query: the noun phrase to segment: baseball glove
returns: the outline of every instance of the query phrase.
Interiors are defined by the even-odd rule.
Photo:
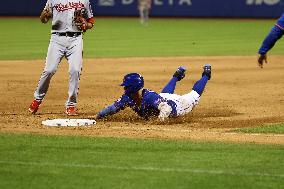
[[[87,13],[85,8],[81,9],[76,9],[74,13],[74,22],[75,24],[79,30],[85,32],[87,29]]]

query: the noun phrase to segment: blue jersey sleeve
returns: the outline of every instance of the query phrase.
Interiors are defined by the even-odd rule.
[[[99,119],[107,116],[112,115],[120,111],[121,110],[122,110],[126,107],[132,102],[130,98],[126,95],[125,94],[120,97],[122,98],[120,98],[111,105],[106,108],[102,110],[97,114],[97,118]]]
[[[258,53],[262,55],[265,55],[275,44],[283,35],[284,33],[284,27],[281,26],[284,26],[284,17],[282,14],[282,16],[278,21],[274,27],[272,29],[268,35],[264,40],[260,48]]]
[[[165,102],[172,107],[172,111],[171,114],[172,116],[176,116],[177,114],[176,110],[176,106],[175,102],[171,101],[172,100],[167,100],[165,99],[155,92],[149,90],[145,92],[144,97],[142,103],[143,114],[147,117],[147,114],[150,112],[156,114],[153,112],[159,112],[158,107],[161,102]]]
[[[151,91],[147,91],[144,96],[144,104],[154,108],[158,108],[159,104],[163,101],[165,101],[160,95],[155,92]]]
[[[282,29],[284,29],[284,12],[279,19],[277,21],[276,25]]]

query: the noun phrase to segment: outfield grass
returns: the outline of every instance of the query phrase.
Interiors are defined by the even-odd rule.
[[[283,146],[243,144],[192,142],[178,141],[142,140],[135,139],[94,138],[84,137],[57,136],[20,135],[0,134],[0,188],[99,188],[170,188],[247,188],[252,189],[271,188],[275,189],[283,187],[284,183],[284,150]]]
[[[124,57],[165,56],[228,55],[255,55],[263,39],[268,33],[276,20],[229,20],[207,19],[151,19],[149,27],[142,27],[139,23],[138,19],[132,18],[126,18],[122,19],[114,18],[97,18],[94,30],[88,31],[84,38],[84,54],[86,58],[103,57]],[[7,59],[43,59],[45,58],[50,36],[50,23],[46,25],[40,23],[38,18],[0,18],[1,43],[0,44],[0,60]],[[283,40],[280,40],[276,46],[272,49],[271,54],[283,54]],[[12,30],[6,28],[16,28]]]
[[[264,125],[259,127],[249,128],[243,128],[235,130],[236,132],[253,133],[269,133],[280,134],[284,134],[284,124],[277,124],[273,125]]]

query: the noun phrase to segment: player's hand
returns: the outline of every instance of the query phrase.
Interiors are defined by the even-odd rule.
[[[264,55],[260,54],[258,58],[258,63],[260,68],[263,68],[263,63],[265,63],[263,62],[268,63],[267,60],[267,56],[265,53]]]

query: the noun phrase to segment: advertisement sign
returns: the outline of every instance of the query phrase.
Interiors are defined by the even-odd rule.
[[[284,0],[152,0],[151,16],[166,17],[234,17],[239,18],[243,17],[250,18],[278,18],[284,11]],[[138,16],[137,1],[139,0],[90,0],[96,16]],[[5,16],[38,16],[45,5],[46,0],[21,0],[16,3],[11,1],[5,1],[1,3],[0,10],[0,15]]]
[[[152,0],[152,6],[151,15],[160,17],[164,16],[185,17],[266,17],[270,18],[275,17],[279,17],[284,11],[284,0]],[[97,15],[101,15],[108,16],[106,15],[125,16],[135,16],[138,14],[137,7],[137,0],[95,0],[94,4],[95,3]]]

